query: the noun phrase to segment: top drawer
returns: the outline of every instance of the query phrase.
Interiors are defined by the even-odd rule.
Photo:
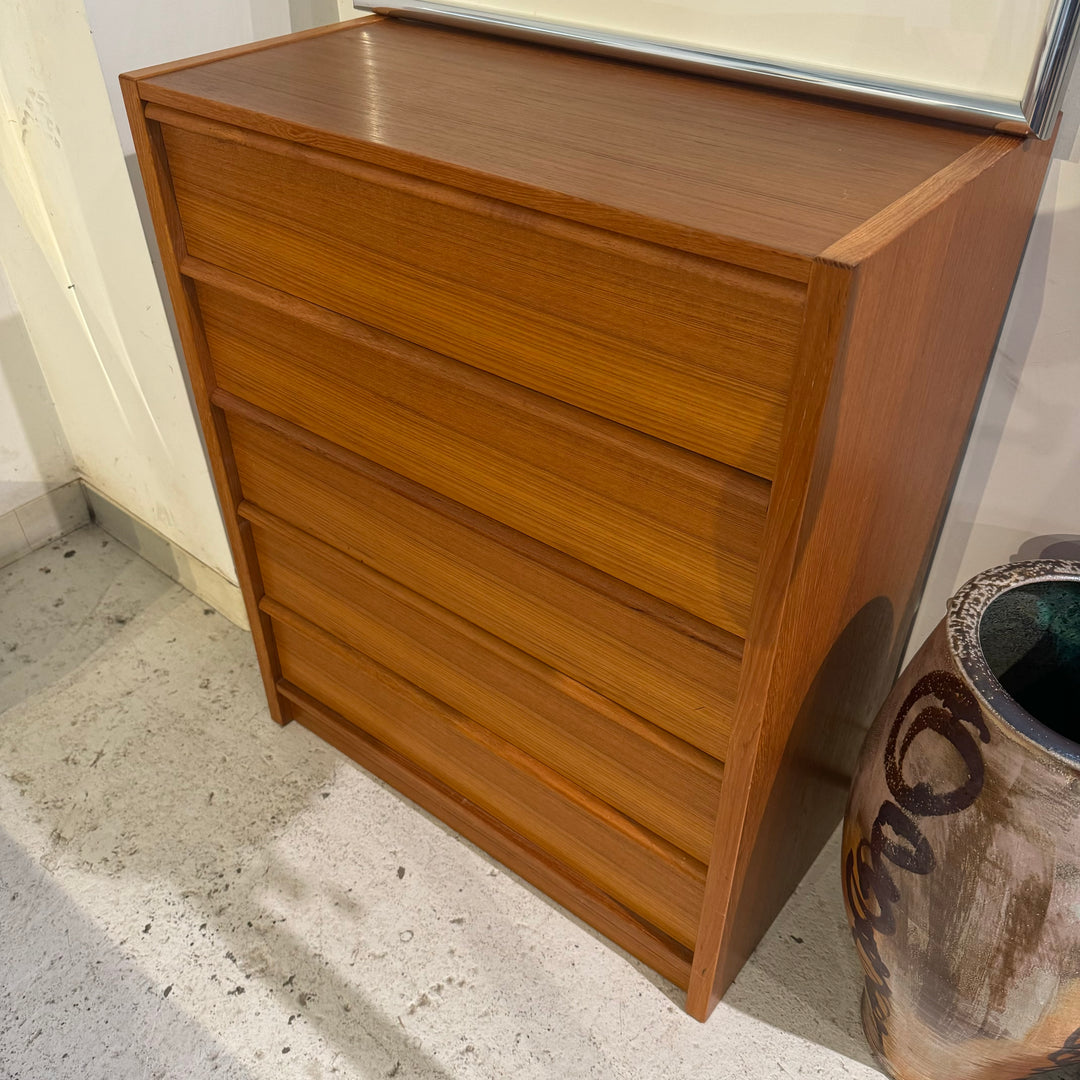
[[[392,333],[400,337],[755,474],[771,479],[778,456],[781,427],[805,297],[800,285],[632,240],[237,129],[151,107],[148,115],[169,118],[162,130],[188,253]]]

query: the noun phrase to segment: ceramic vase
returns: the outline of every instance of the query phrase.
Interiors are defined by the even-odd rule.
[[[1014,1080],[1080,1062],[1080,562],[1038,561],[995,568],[972,579],[951,599],[946,616],[903,673],[868,734],[854,779],[843,830],[842,880],[849,920],[865,976],[862,1011],[865,1034],[882,1069],[898,1080]]]

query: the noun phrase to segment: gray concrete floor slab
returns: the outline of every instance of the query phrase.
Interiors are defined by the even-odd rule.
[[[11,1080],[353,1078],[437,1080],[485,1078],[878,1078],[862,1039],[857,1015],[860,979],[839,899],[836,838],[830,843],[708,1024],[700,1025],[682,1013],[678,991],[298,725],[276,727],[263,700],[250,637],[92,525],[0,571],[0,1076]]]

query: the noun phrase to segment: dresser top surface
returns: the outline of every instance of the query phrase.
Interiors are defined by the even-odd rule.
[[[708,237],[727,237],[737,260],[740,248],[785,254],[789,262],[812,259],[907,193],[992,137],[984,132],[839,106],[744,86],[460,31],[375,19],[158,74],[148,73],[139,86],[144,98],[556,213],[713,254]],[[634,223],[661,222],[671,234],[655,234]]]

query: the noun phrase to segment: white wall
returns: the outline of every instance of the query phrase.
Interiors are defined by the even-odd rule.
[[[1080,68],[1071,80],[1062,132],[1032,232],[912,636],[909,656],[923,641],[943,615],[946,601],[964,581],[982,570],[1017,559],[1056,555],[1080,559],[1080,139],[1075,135],[1080,118]]]
[[[0,269],[0,517],[75,478],[76,471],[52,401],[23,321],[4,275]]]
[[[125,155],[132,155],[134,150],[118,83],[119,73],[291,32],[289,0],[85,0],[86,13]]]
[[[0,5],[0,253],[79,472],[107,496],[223,575],[233,576],[232,564],[195,421],[156,283],[104,83],[81,5],[71,0],[5,0]]]
[[[76,470],[104,495],[231,581],[235,575],[176,343],[165,308],[153,244],[117,78],[122,71],[290,32],[290,2],[300,4],[305,19],[324,21],[352,14],[345,0],[211,0],[87,0],[86,11],[79,0],[0,0],[0,265],[6,267],[23,321],[6,320],[9,337],[28,333],[41,365],[36,384],[26,358],[0,388],[0,447],[11,441],[16,481],[50,483]],[[56,422],[50,420],[49,396],[71,451],[53,450]],[[4,487],[0,507],[38,492]]]
[[[711,51],[766,59],[805,68],[850,72],[911,85],[927,86],[1015,103],[1022,98],[1052,2],[1046,0],[850,0],[454,0],[458,5],[552,22],[584,26],[646,40],[687,43]]]
[[[293,32],[357,17],[363,13],[356,10],[350,0],[289,0],[289,12]]]

